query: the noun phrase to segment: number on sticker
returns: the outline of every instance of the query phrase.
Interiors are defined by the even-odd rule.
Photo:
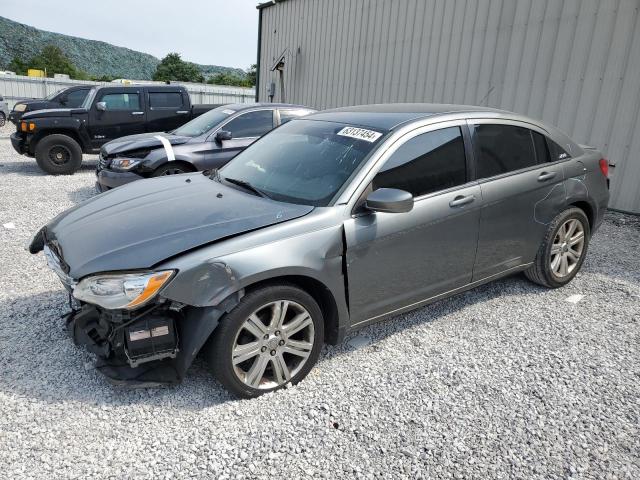
[[[378,132],[366,129],[354,127],[345,127],[337,133],[339,135],[354,138],[372,143],[376,141],[382,134]]]

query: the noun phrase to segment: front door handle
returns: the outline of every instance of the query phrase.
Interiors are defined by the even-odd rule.
[[[556,177],[556,172],[542,172],[538,177],[538,181],[542,182],[545,181],[552,179]]]
[[[184,110],[179,110],[181,111],[176,111],[176,114],[185,114],[189,113],[188,111]]]
[[[475,200],[475,196],[473,195],[466,196],[458,195],[460,196],[456,196],[453,200],[449,202],[449,206],[452,207],[456,207],[465,205],[471,203]]]
[[[144,112],[142,111],[136,111],[132,112],[132,115],[144,115]]]

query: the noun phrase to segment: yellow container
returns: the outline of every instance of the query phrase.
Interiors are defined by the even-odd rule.
[[[44,70],[34,69],[28,69],[27,75],[30,77],[36,77],[43,78],[45,77],[45,73]]]

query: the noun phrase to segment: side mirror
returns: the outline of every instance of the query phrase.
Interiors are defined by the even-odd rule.
[[[221,131],[218,131],[215,137],[216,141],[221,143],[222,141],[231,140],[232,138],[232,133],[229,131],[223,130],[219,130]]]
[[[107,106],[106,102],[97,102],[96,105],[96,109],[99,111],[107,111]]]
[[[366,198],[365,204],[366,208],[374,212],[397,213],[405,213],[412,210],[414,203],[412,194],[406,191],[392,188],[380,188],[370,193]]]

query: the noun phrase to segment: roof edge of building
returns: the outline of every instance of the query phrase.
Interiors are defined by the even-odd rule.
[[[255,7],[259,10],[273,6],[278,3],[281,3],[287,0],[269,0],[269,1],[261,3],[260,3]]]

